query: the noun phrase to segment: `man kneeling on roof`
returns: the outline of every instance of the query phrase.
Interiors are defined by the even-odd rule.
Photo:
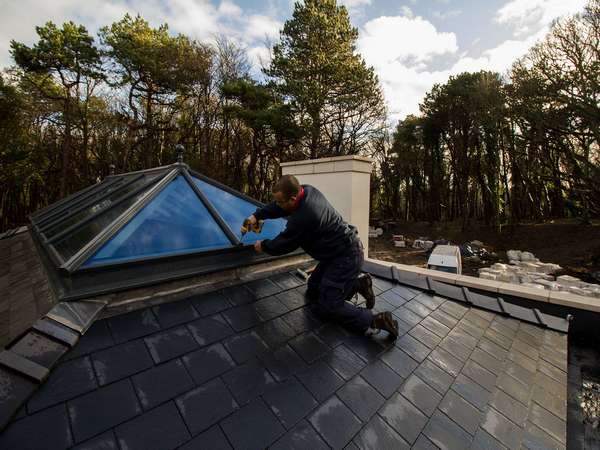
[[[273,188],[273,202],[259,209],[244,222],[254,227],[260,220],[287,217],[286,229],[273,239],[257,241],[254,247],[257,252],[265,252],[271,255],[282,255],[293,251],[300,247],[313,258],[319,262],[309,279],[306,294],[310,300],[315,302],[318,314],[335,321],[352,330],[369,336],[385,329],[394,340],[398,335],[398,325],[388,310],[374,315],[371,311],[375,303],[371,277],[367,274],[360,274],[364,258],[363,247],[355,227],[346,223],[321,192],[313,186],[300,184],[296,177],[289,175],[283,175]],[[358,292],[366,299],[366,308],[356,306],[348,301]]]

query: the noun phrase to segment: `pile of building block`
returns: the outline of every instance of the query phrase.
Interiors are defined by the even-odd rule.
[[[508,250],[507,255],[510,264],[496,263],[488,268],[483,268],[479,269],[479,277],[485,279],[507,282],[538,289],[543,289],[555,291],[563,291],[585,296],[600,298],[600,285],[587,283],[569,275],[553,276],[562,268],[556,264],[542,262],[530,252],[523,252],[516,250]]]
[[[430,240],[426,240],[426,238],[424,238],[414,239],[412,247],[414,248],[418,248],[426,250],[433,248],[434,244],[434,242]]]

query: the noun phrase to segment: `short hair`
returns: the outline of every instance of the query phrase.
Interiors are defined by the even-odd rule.
[[[291,175],[283,175],[277,182],[273,187],[272,191],[273,193],[280,192],[284,195],[285,199],[288,200],[293,196],[297,195],[300,190],[300,184],[298,180],[295,176]]]

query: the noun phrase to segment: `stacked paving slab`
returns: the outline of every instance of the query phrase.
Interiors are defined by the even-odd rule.
[[[543,263],[530,252],[522,252],[518,250],[508,250],[507,255],[510,264],[496,263],[490,267],[479,269],[479,277],[485,279],[501,281],[538,289],[556,291],[562,291],[584,296],[600,298],[600,285],[585,282],[569,275],[563,275],[556,277],[554,274],[562,269],[559,265],[551,263]]]

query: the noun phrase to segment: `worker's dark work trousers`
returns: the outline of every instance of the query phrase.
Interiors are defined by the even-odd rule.
[[[371,311],[365,308],[358,307],[347,301],[357,292],[357,278],[360,273],[364,258],[362,243],[358,241],[350,247],[346,253],[333,259],[319,262],[308,281],[307,294],[310,298],[317,300],[316,311],[319,315],[332,320],[356,332],[363,333],[370,327],[373,317]]]

